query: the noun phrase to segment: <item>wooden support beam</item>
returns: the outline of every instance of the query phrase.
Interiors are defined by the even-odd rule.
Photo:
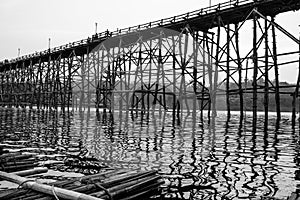
[[[254,132],[256,130],[257,116],[257,80],[258,68],[257,51],[257,17],[256,13],[253,12],[253,68],[254,66],[253,73],[253,84],[252,82],[253,88],[253,117],[252,126]]]

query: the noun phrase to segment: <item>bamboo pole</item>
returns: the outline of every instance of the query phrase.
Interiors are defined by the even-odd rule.
[[[0,172],[0,178],[17,184],[22,185],[22,187],[34,190],[43,193],[50,195],[55,195],[60,198],[68,199],[73,200],[101,200],[101,199],[88,195],[68,190],[48,185],[38,183],[29,179],[24,178],[14,174],[10,174],[5,172]]]
[[[46,173],[48,170],[48,168],[44,167],[39,167],[37,168],[26,170],[14,172],[12,173],[19,176],[26,176],[35,174]]]

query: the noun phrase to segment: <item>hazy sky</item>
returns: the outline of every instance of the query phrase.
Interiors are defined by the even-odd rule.
[[[97,21],[98,27],[98,32],[104,31],[108,29],[112,31],[118,28],[124,28],[184,13],[209,6],[209,0],[113,0],[20,0],[1,0],[0,5],[0,60],[8,59],[17,57],[19,47],[22,56],[37,51],[48,49],[48,38],[51,38],[51,47],[57,46],[86,38],[95,33],[95,24]],[[299,33],[300,15],[300,11],[278,15],[277,22],[294,35],[298,37]],[[213,5],[225,1],[223,0],[211,0]]]
[[[48,47],[48,38],[51,38],[51,47],[56,46],[74,41],[83,39],[95,33],[95,23],[98,22],[98,32],[104,31],[108,29],[112,31],[118,28],[124,28],[156,20],[167,17],[184,13],[208,6],[210,0],[188,0],[184,1],[164,0],[97,0],[0,0],[0,28],[1,26],[0,39],[1,43],[0,48],[0,59],[16,57],[18,53],[18,48],[21,48],[21,54],[26,54],[44,49]],[[216,3],[221,1],[214,0]]]

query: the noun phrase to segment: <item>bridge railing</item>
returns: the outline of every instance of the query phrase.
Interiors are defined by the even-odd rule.
[[[186,20],[205,15],[214,13],[218,11],[227,9],[251,3],[256,2],[256,0],[230,0],[230,1],[222,3],[208,7],[197,10],[183,14],[172,17],[162,19],[139,25],[126,28],[117,30],[117,31],[112,32],[113,37],[114,36],[122,34],[131,32],[138,31],[154,27],[159,27],[169,25],[169,24],[181,22]]]
[[[183,22],[190,19],[205,15],[212,14],[219,11],[228,9],[247,4],[253,3],[259,1],[266,1],[264,0],[231,0],[226,2],[200,9],[194,11],[179,15],[150,22],[126,28],[120,29],[116,29],[118,30],[112,32],[108,31],[101,32],[94,35],[90,38],[85,39],[77,41],[56,47],[39,52],[37,52],[9,60],[1,61],[0,66],[5,64],[18,62],[19,61],[42,56],[63,51],[67,49],[70,49],[81,46],[85,46],[92,42],[107,39],[107,38],[121,35],[133,32],[145,30],[149,28],[162,27],[172,24],[177,23]]]

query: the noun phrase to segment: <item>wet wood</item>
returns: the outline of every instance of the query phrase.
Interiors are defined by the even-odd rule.
[[[48,168],[43,167],[39,167],[37,168],[26,170],[14,172],[13,174],[20,176],[27,176],[31,175],[44,173],[48,172]]]
[[[41,184],[26,178],[21,177],[12,173],[0,172],[0,178],[20,185],[25,188],[31,189],[39,192],[54,196],[54,194],[61,198],[73,200],[101,200],[101,199],[88,195],[68,190],[48,185],[44,184]]]
[[[18,176],[12,173],[1,172],[0,175],[5,180],[19,184],[23,187],[16,190],[11,190],[3,192],[0,192],[0,197],[2,198],[14,200],[14,199],[33,200],[49,200],[53,199],[53,191],[55,191],[55,195],[64,199],[84,199],[91,200],[90,196],[97,199],[108,199],[112,197],[114,199],[129,199],[141,197],[144,195],[150,195],[157,194],[159,190],[159,186],[165,183],[155,170],[149,171],[130,170],[126,169],[121,169],[119,170],[111,170],[97,174],[74,178],[67,180],[58,181],[51,183],[51,185],[36,183],[35,181]],[[22,172],[17,172],[20,174],[27,174],[29,170]],[[70,191],[76,193],[70,193],[65,191]],[[36,169],[43,171],[44,169]],[[83,194],[88,196],[81,195]]]

